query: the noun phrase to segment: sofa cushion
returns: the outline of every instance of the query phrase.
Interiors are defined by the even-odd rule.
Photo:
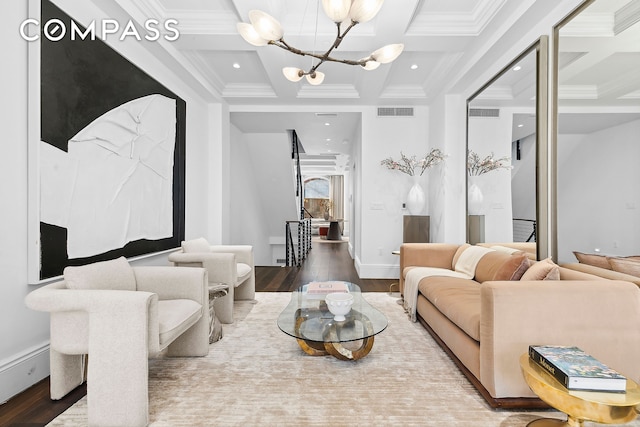
[[[69,289],[98,290],[136,290],[136,282],[133,270],[127,261],[123,256],[116,259],[94,263],[81,266],[68,266],[63,270],[64,279]]]
[[[638,277],[640,277],[640,262],[632,257],[625,258],[613,257],[609,257],[608,260],[612,270],[622,273],[627,274]]]
[[[162,300],[158,301],[159,338],[160,349],[173,342],[179,336],[198,321],[203,314],[202,306],[193,300],[185,299],[175,299],[173,300]]]
[[[211,251],[211,247],[207,240],[201,237],[201,238],[194,239],[187,241],[183,241],[181,245],[184,252],[187,253],[198,253],[209,252]]]
[[[475,280],[480,283],[488,281],[520,280],[525,271],[529,268],[529,258],[522,252],[518,252],[514,254],[510,254],[506,252],[498,251],[492,251],[483,256],[476,267]]]
[[[560,274],[559,267],[549,258],[545,259],[537,262],[530,266],[528,270],[522,275],[521,280],[560,280]]]
[[[590,265],[610,270],[611,268],[610,264],[606,256],[602,255],[594,254],[588,254],[576,251],[572,251],[579,263]]]
[[[420,293],[428,299],[434,306],[468,335],[476,341],[480,341],[480,287],[474,280],[450,277],[434,276],[430,276],[420,281],[419,288]]]
[[[242,283],[251,276],[252,269],[251,268],[248,264],[242,263],[237,263],[237,283],[238,285]]]

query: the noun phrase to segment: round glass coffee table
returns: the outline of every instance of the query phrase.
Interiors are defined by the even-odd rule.
[[[352,308],[343,321],[336,321],[333,314],[329,310],[324,300],[325,295],[319,294],[313,295],[307,293],[309,284],[302,286],[292,293],[291,301],[280,315],[277,321],[278,327],[287,334],[295,338],[302,349],[307,354],[316,356],[329,354],[341,360],[357,360],[363,358],[371,351],[374,341],[374,336],[383,331],[387,326],[388,322],[384,314],[373,307],[363,298],[359,286],[349,282],[344,282],[348,290],[354,297]]]

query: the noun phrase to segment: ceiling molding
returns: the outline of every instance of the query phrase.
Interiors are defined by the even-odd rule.
[[[587,13],[585,12],[578,15],[567,24],[561,28],[560,32],[562,37],[614,37],[614,25],[615,19],[613,13]]]
[[[199,11],[196,13],[186,10],[171,10],[168,17],[178,20],[178,28],[181,34],[213,35],[228,34],[237,34],[236,25],[238,21],[235,13],[227,11]]]
[[[617,98],[626,94],[634,90],[640,86],[640,75],[636,69],[632,69],[625,72],[618,72],[615,79],[609,80],[603,83],[598,86],[598,94],[600,98],[612,97]]]
[[[158,19],[159,21],[163,21],[167,19],[167,11],[158,1],[152,0],[139,0],[135,1],[115,0],[133,16],[130,12],[130,8],[125,6],[125,3],[130,6],[135,6],[141,14],[139,15],[145,17],[145,19],[152,18]]]
[[[439,82],[441,82],[446,76],[451,75],[454,69],[463,56],[464,52],[454,52],[450,53],[445,53],[433,68],[426,78],[422,86],[427,97],[433,97],[439,91],[442,89]]]
[[[276,94],[271,86],[266,84],[227,84],[222,92],[222,97],[227,98],[277,98]]]
[[[640,99],[640,90],[635,90],[635,91],[628,93],[622,96],[618,97],[618,99],[625,100],[630,99],[628,100],[633,100]]]
[[[194,67],[203,79],[204,79],[216,90],[218,94],[221,94],[226,85],[222,80],[203,58],[202,56],[192,51],[181,51],[182,57]]]
[[[478,1],[474,9],[470,12],[446,13],[425,13],[416,15],[407,31],[407,35],[416,36],[478,36],[504,4],[506,0],[483,0]]]
[[[590,100],[594,100],[598,99],[598,90],[596,85],[560,85],[558,89],[558,99],[575,99]]]
[[[301,87],[297,94],[297,98],[332,98],[355,99],[360,98],[360,94],[352,84],[324,84],[316,86],[305,84]]]
[[[423,87],[419,85],[390,85],[385,87],[385,90],[380,94],[379,98],[384,99],[426,99],[426,94]]]
[[[510,86],[500,86],[494,83],[489,87],[484,89],[473,101],[488,100],[513,100],[514,98],[512,90]]]
[[[614,34],[617,35],[640,21],[640,0],[634,0],[615,12],[614,21]]]

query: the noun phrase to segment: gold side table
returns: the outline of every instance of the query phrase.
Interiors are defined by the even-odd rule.
[[[640,404],[640,388],[634,381],[627,379],[626,393],[614,393],[581,391],[569,390],[552,376],[530,359],[529,355],[525,352],[519,360],[524,378],[531,389],[539,398],[554,408],[568,415],[567,421],[555,419],[538,419],[529,423],[527,427],[550,427],[567,426],[574,427],[583,426],[584,421],[591,421],[608,424],[623,424],[634,420],[637,415],[635,407]]]

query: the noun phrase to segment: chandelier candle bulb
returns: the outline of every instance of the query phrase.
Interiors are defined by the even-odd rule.
[[[380,63],[384,64],[389,63],[395,60],[402,52],[404,48],[404,44],[392,44],[383,47],[373,52],[371,56],[374,60]]]
[[[312,85],[319,85],[323,82],[325,77],[324,73],[316,71],[314,72],[306,75],[306,78],[308,82]]]
[[[266,46],[268,43],[268,41],[264,39],[258,34],[253,25],[246,23],[237,23],[237,29],[238,31],[244,39],[246,41],[251,44],[255,46]]]
[[[283,68],[283,75],[290,81],[295,82],[296,82],[300,81],[303,77],[304,75],[304,71],[298,68],[292,67],[287,67]]]
[[[384,0],[354,0],[351,5],[350,16],[351,20],[355,22],[362,23],[367,22],[375,17],[381,8]]]
[[[284,32],[279,22],[267,13],[259,10],[250,10],[249,17],[251,24],[245,23],[238,23],[237,29],[241,36],[249,43],[255,46],[273,45],[297,55],[314,57],[319,60],[307,71],[291,67],[284,67],[283,74],[288,80],[294,82],[300,81],[302,77],[306,77],[307,82],[312,85],[320,85],[324,80],[325,75],[317,70],[324,62],[335,62],[350,65],[358,65],[367,70],[374,70],[379,67],[381,63],[391,63],[403,52],[404,44],[390,44],[375,51],[369,56],[358,60],[342,59],[332,57],[331,53],[338,48],[344,38],[350,31],[354,27],[360,23],[366,22],[374,18],[382,6],[384,0],[322,0],[322,4],[325,14],[337,25],[337,34],[333,43],[326,52],[320,53],[301,50],[290,45],[283,39]]]
[[[264,12],[257,10],[251,10],[249,13],[250,20],[257,33],[264,39],[268,41],[274,41],[281,40],[284,34],[283,30],[280,24],[276,19]]]
[[[336,23],[341,23],[349,16],[349,12],[351,7],[351,0],[322,0],[322,5],[325,13],[330,19]]]

